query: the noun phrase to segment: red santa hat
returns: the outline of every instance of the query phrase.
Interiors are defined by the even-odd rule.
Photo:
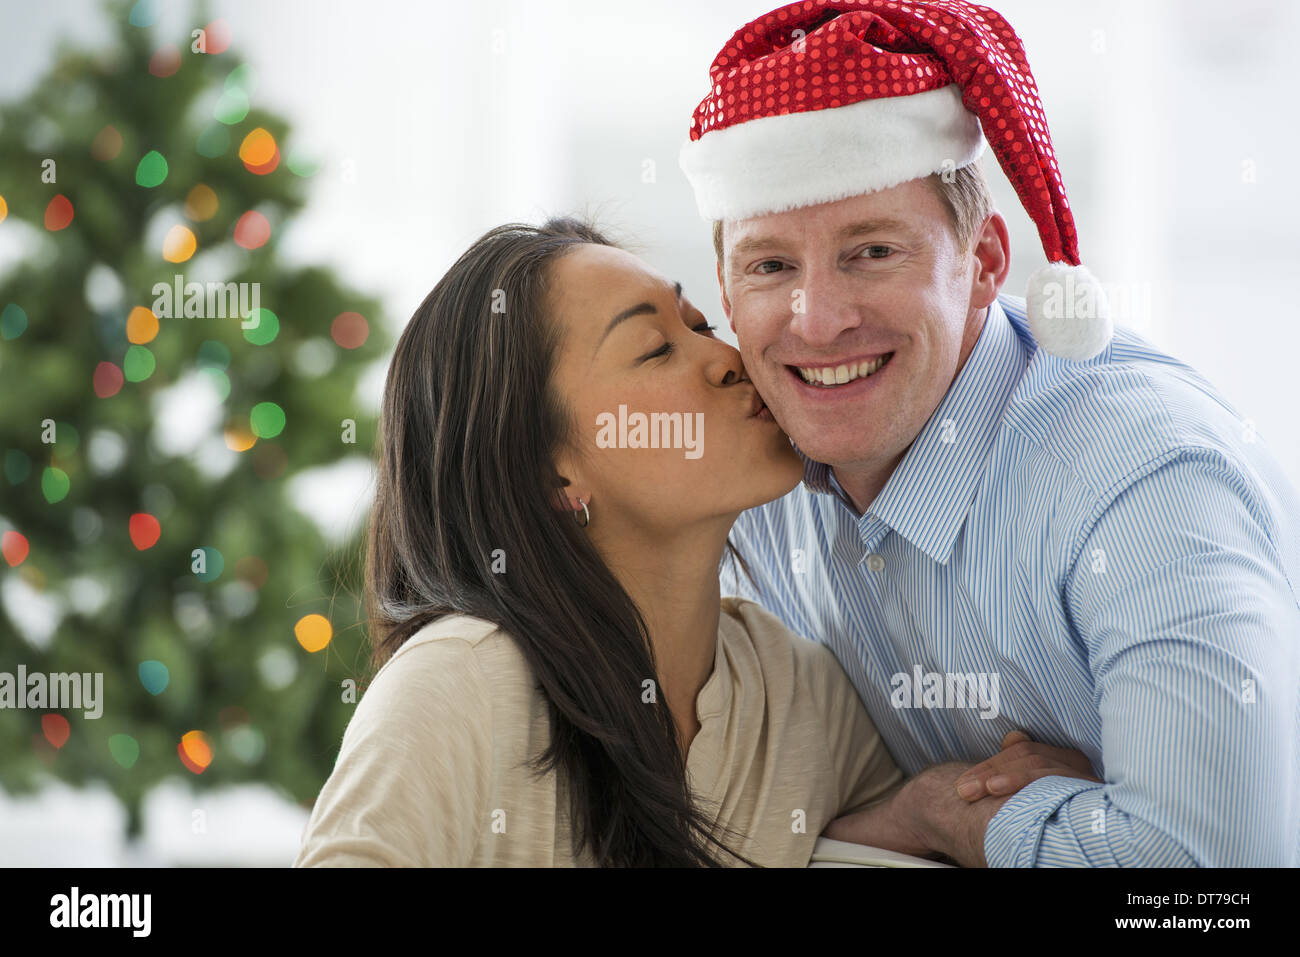
[[[711,63],[711,93],[698,106],[679,159],[705,219],[740,220],[871,192],[974,163],[989,144],[1038,230],[1048,263],[1031,276],[1026,297],[1029,327],[1041,349],[1063,358],[1086,361],[1103,351],[1113,332],[1103,288],[1080,262],[1077,235],[1035,83],[1018,36],[996,11],[959,0],[908,3],[891,0],[805,0],[776,9],[739,29]]]

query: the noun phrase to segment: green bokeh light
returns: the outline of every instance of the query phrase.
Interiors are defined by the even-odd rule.
[[[202,551],[202,563],[198,557],[191,554],[191,570],[197,579],[204,582],[210,582],[219,577],[224,569],[224,558],[219,550],[211,547],[203,546],[195,550]],[[203,567],[203,571],[195,571],[196,566]]]
[[[240,89],[227,89],[221,96],[214,109],[214,117],[220,122],[229,126],[243,121],[249,112],[250,106],[247,95]]]
[[[228,368],[231,360],[231,354],[229,349],[225,344],[215,340],[206,340],[200,344],[198,351],[198,363],[200,367],[224,370]]]
[[[217,123],[208,127],[199,135],[196,145],[197,152],[206,158],[212,159],[223,155],[230,149],[231,139],[229,131],[226,126]]]
[[[15,339],[24,332],[28,324],[28,318],[26,312],[15,303],[8,303],[0,314],[0,338],[7,340]]]
[[[286,423],[286,417],[282,408],[273,402],[262,402],[254,406],[250,414],[250,425],[254,434],[260,438],[273,438],[282,432]]]
[[[275,340],[279,331],[279,323],[278,318],[271,310],[262,307],[250,313],[247,322],[251,323],[256,319],[256,325],[242,330],[246,341],[256,345],[266,345]]]
[[[137,167],[135,180],[138,185],[149,188],[156,187],[166,180],[168,173],[168,165],[166,159],[157,150],[150,150],[140,161]]]
[[[132,382],[139,382],[149,378],[155,370],[156,362],[152,352],[147,348],[141,345],[133,345],[128,348],[123,361],[123,369],[125,378]]]
[[[46,467],[42,475],[41,485],[43,494],[47,501],[52,504],[59,502],[66,497],[70,489],[70,480],[67,474],[60,469],[53,467]]]

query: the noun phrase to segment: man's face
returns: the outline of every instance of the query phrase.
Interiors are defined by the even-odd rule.
[[[986,302],[975,305],[972,296],[977,263],[973,253],[960,250],[945,204],[925,180],[912,180],[896,187],[835,202],[725,224],[725,260],[718,270],[727,309],[748,374],[780,425],[807,456],[840,468],[879,468],[896,463],[922,429],[945,394],[981,327],[980,313]]]

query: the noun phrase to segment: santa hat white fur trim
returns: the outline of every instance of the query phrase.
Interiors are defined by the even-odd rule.
[[[962,105],[960,86],[954,84],[913,95],[864,100],[845,106],[756,118],[733,126],[711,130],[683,146],[678,160],[694,190],[700,215],[707,220],[738,220],[828,202],[887,188],[934,173],[963,167],[975,161],[986,147],[978,117]]]
[[[1031,274],[1026,295],[1027,324],[1038,345],[1049,354],[1074,361],[1086,361],[1095,357],[1105,349],[1114,331],[1105,290],[1086,267],[1056,261],[1043,267]]]

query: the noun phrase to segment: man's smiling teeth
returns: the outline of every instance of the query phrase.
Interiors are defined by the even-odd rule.
[[[890,353],[872,360],[846,365],[813,368],[793,367],[806,382],[825,386],[843,384],[873,374],[893,355]]]

